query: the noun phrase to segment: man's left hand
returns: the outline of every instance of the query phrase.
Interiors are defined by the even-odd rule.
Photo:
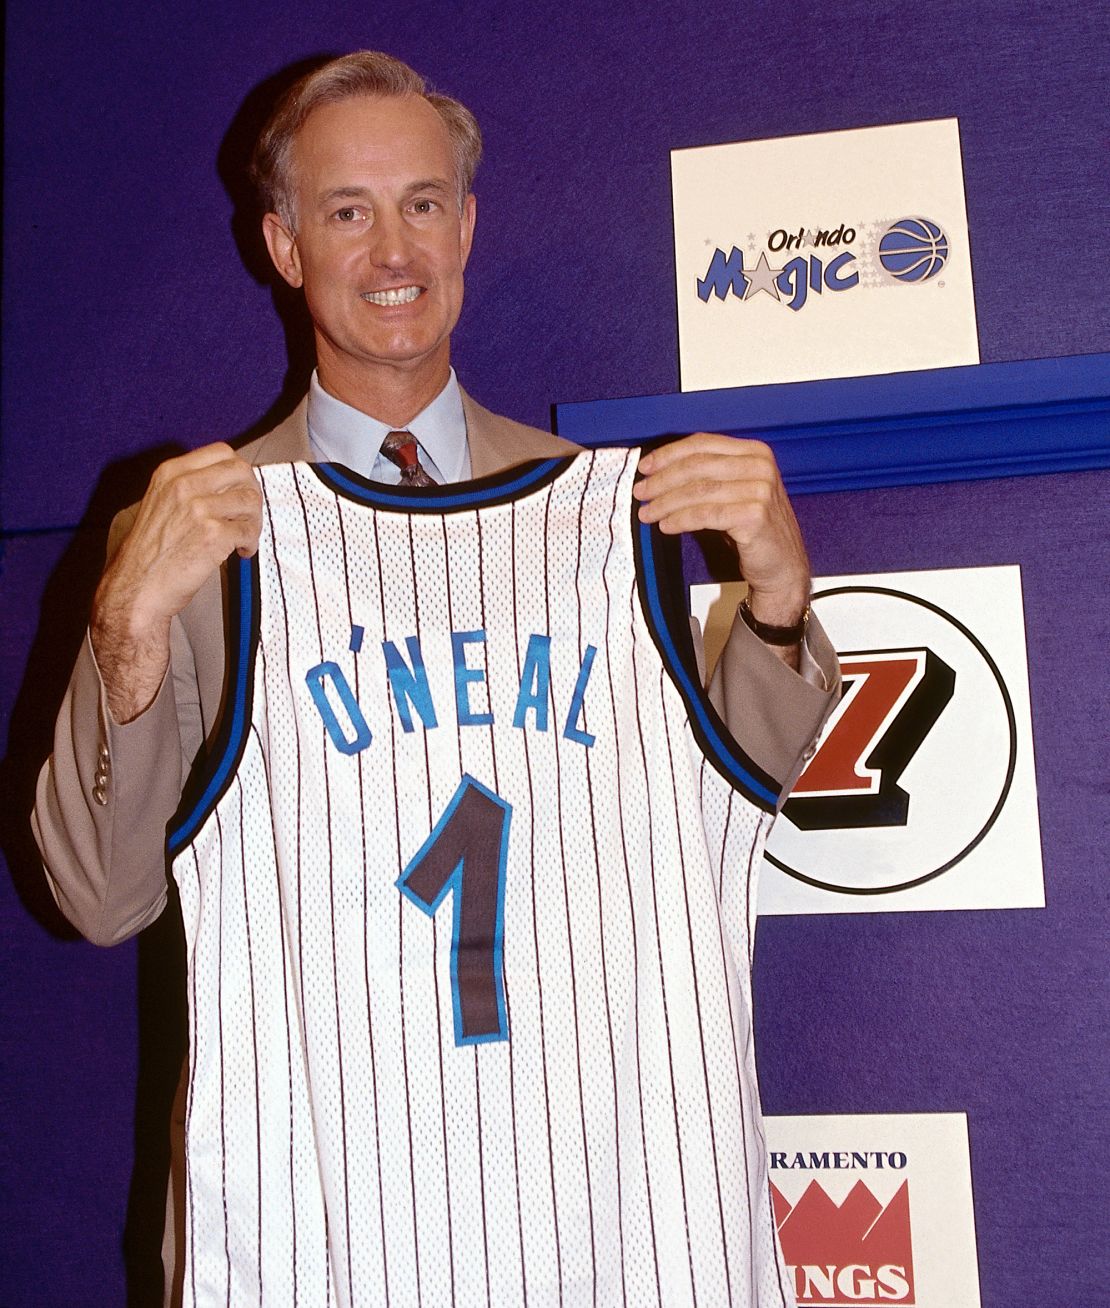
[[[666,534],[712,529],[722,531],[737,548],[741,572],[749,587],[749,606],[757,621],[786,628],[799,622],[809,600],[810,570],[804,544],[772,450],[760,441],[697,432],[646,454],[638,465],[642,477],[633,492],[640,501],[639,520],[657,523]]]

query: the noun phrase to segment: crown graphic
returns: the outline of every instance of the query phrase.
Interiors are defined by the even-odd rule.
[[[785,1262],[791,1267],[831,1269],[857,1266],[874,1270],[887,1265],[898,1268],[908,1285],[908,1295],[899,1296],[899,1302],[912,1305],[914,1298],[908,1181],[904,1181],[885,1208],[862,1181],[858,1181],[840,1205],[834,1202],[816,1179],[812,1181],[796,1204],[791,1205],[772,1183],[771,1190],[775,1217]],[[834,1294],[832,1298],[810,1296],[799,1302],[814,1303],[838,1303],[843,1300]],[[853,1297],[852,1302],[863,1304],[866,1300]]]

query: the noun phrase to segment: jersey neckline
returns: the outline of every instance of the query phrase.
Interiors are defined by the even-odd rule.
[[[401,487],[371,480],[338,463],[312,463],[305,466],[329,489],[342,497],[376,509],[421,514],[437,514],[485,507],[518,498],[523,494],[546,486],[568,468],[578,455],[529,461],[478,479],[420,487]]]

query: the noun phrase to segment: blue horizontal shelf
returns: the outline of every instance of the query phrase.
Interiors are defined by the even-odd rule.
[[[1110,467],[1110,354],[1095,354],[852,378],[561,404],[556,406],[557,434],[585,446],[638,444],[658,438],[705,430],[762,439],[773,447],[789,491],[796,493],[868,488]]]

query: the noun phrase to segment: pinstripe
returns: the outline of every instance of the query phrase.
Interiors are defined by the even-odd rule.
[[[377,1176],[377,1186],[382,1247],[383,1281],[387,1308],[389,1303],[388,1261],[384,1219],[385,1200],[383,1195],[376,1065],[369,977],[368,948],[368,929],[366,806],[364,782],[363,761],[361,755],[358,762],[359,817],[362,858],[361,863],[363,970],[366,1000],[367,1034],[370,1052],[370,1084],[373,1107],[375,1153]],[[337,498],[336,509],[339,526],[348,621],[353,627],[354,621],[348,563],[349,554],[344,523],[344,502]],[[357,702],[360,694],[360,665],[357,657],[354,661],[355,697]],[[348,1272],[352,1304],[355,1296],[353,1276],[351,1270],[351,1250],[348,1236]],[[373,519],[372,526],[376,539],[377,525]]]
[[[745,1152],[745,1168],[749,1202],[749,1225],[751,1234],[750,1243],[754,1257],[755,1239],[753,1194],[748,1159],[746,1124],[744,1130]],[[747,894],[750,895],[753,866],[755,859],[755,848],[749,852],[747,872]],[[752,960],[750,950],[750,934],[746,920],[744,939],[748,954],[746,961],[750,970]],[[749,1039],[754,1039],[754,996],[752,1002],[752,1010],[750,1014],[751,1027]],[[744,1079],[737,1068],[743,1104]],[[742,1114],[741,1121],[745,1122]]]
[[[521,1266],[521,1287],[525,1308],[528,1302],[528,1289],[523,1224],[517,1127],[514,1050],[513,1041],[509,1039],[509,1082],[517,1224]],[[521,673],[519,638],[519,617],[517,603],[516,538],[516,507],[514,503],[510,510],[510,580],[513,615],[514,643],[518,678]],[[511,1014],[510,991],[507,967],[503,978],[506,1008],[506,1019],[510,1033],[513,1029]]]
[[[603,897],[600,856],[594,812],[591,754],[587,748],[584,759],[587,788],[589,798],[590,830],[598,892],[600,958],[607,1032],[610,1057],[610,1075],[613,1093],[614,1135],[616,1143],[617,1177],[617,1212],[622,1292],[622,1302],[627,1302],[624,1256],[623,1206],[621,1198],[619,1111],[617,1093],[616,1068],[606,960]],[[596,461],[591,459],[590,468],[579,504],[578,519],[579,548],[577,553],[575,571],[576,619],[576,651],[582,657],[582,610],[581,571],[583,528],[583,516]],[[603,576],[613,549],[614,539],[613,521],[617,488],[615,485],[609,519],[610,541],[602,567]],[[582,712],[583,729],[589,730],[584,702]],[[603,636],[608,636],[608,611]],[[596,1305],[597,1288],[595,1275],[594,1300]],[[607,647],[607,640],[601,639],[602,648]]]
[[[346,1091],[342,1043],[342,1027],[338,985],[333,983],[336,1030],[342,1149],[342,1181],[344,1200],[344,1219],[349,1279],[351,1271],[350,1210],[347,1153]],[[328,855],[329,901],[331,917],[331,951],[333,980],[338,978],[338,969],[335,924],[334,850],[331,799],[326,729],[321,725],[321,736],[324,770],[324,792],[328,838]],[[325,654],[316,571],[313,559],[312,537],[307,510],[299,479],[294,472],[294,483],[301,506],[308,554],[320,658]],[[329,1255],[326,1261],[328,1280],[328,1295],[330,1303],[331,1266],[332,1262],[329,1243]],[[327,1193],[325,1188],[325,1214],[330,1216]]]
[[[558,819],[560,861],[569,956],[572,1003],[574,1018],[574,1036],[579,1115],[581,1130],[590,1236],[591,1270],[596,1304],[596,1254],[592,1186],[586,1130],[581,1059],[580,1026],[573,932],[571,921],[565,847],[562,788],[562,768],[559,750],[555,754],[555,784]],[[550,602],[550,563],[546,562],[545,606],[548,632],[552,630]],[[549,531],[551,496],[546,499],[544,528],[545,560],[550,558]],[[554,686],[551,698],[554,704]]]
[[[298,952],[297,959],[298,987],[300,995],[300,1009],[304,1043],[307,1047],[307,1013],[304,999],[303,954],[301,897],[301,869],[302,791],[303,782],[301,762],[302,754],[299,722],[294,715],[294,731],[296,739],[296,851],[295,864]],[[282,572],[280,553],[274,528],[270,498],[264,497],[273,551],[274,570],[280,596],[285,638],[286,670],[289,681],[293,685],[293,674],[290,658],[290,637],[288,608]],[[295,1216],[296,1210],[294,1134],[295,1130],[291,1095],[290,1138],[290,1170],[293,1202],[292,1209]],[[294,1306],[298,1303],[300,1280],[298,1269],[296,1224],[294,1215],[293,1232],[293,1263]]]
[[[546,1038],[544,1015],[542,972],[540,961],[535,869],[537,862],[534,818],[529,822],[530,838],[530,885],[531,889],[533,950],[540,1029],[540,1042],[549,1177],[554,1231],[554,1244],[560,1306],[563,1302],[562,1255],[554,1171]],[[522,672],[516,591],[517,576],[515,557],[515,518],[516,508],[514,504],[513,513],[514,643],[517,654],[517,671],[519,677]],[[525,732],[523,742],[528,784],[529,814],[535,812],[535,796],[528,736]],[[546,605],[547,573],[545,567],[542,572]]]
[[[750,973],[753,962],[751,919],[751,902],[752,888],[755,875],[757,846],[753,845],[749,853],[745,893],[747,907],[745,939],[748,951],[747,964]],[[780,1258],[775,1257],[775,1265],[782,1308],[787,1308],[787,1298],[782,1279],[782,1263]],[[765,1197],[770,1215],[772,1233],[776,1228],[772,1202],[768,1186]],[[751,1017],[753,1039],[755,1027],[754,994],[751,1001]],[[754,1211],[754,1198],[749,1185],[749,1209]]]
[[[193,1303],[196,1304],[196,1231],[195,1194],[191,1161],[191,1126],[195,1101],[195,1077],[199,1051],[199,1041],[197,1029],[197,1004],[196,983],[198,942],[197,940],[190,970],[190,1024],[193,1028],[191,1046],[189,1081],[187,1096],[185,1137],[186,1181],[189,1214],[188,1245],[191,1288]],[[190,848],[197,883],[198,905],[202,894],[202,881],[196,848]]]
[[[283,1002],[283,1013],[286,1035],[286,1056],[288,1076],[289,1130],[289,1164],[290,1204],[292,1239],[294,1293],[296,1297],[296,1192],[294,1158],[294,1101],[292,1055],[292,1037],[289,1019],[288,968],[284,930],[279,932]],[[263,750],[261,754],[268,793],[272,793],[272,783],[270,775],[268,755]],[[276,833],[271,824],[271,843],[274,869],[278,867]],[[280,902],[280,883],[275,887]],[[265,656],[264,649],[260,651],[264,664]],[[256,728],[251,727],[261,744]]]
[[[733,1053],[733,1064],[736,1075],[737,1099],[740,1108],[739,1117],[741,1128],[749,1229],[748,1249],[749,1257],[749,1286],[754,1288],[756,1279],[754,1256],[755,1250],[755,1239],[752,1191],[745,1110],[745,1089],[740,1052],[736,1036],[736,1020],[732,1002],[731,987],[726,987],[725,993],[728,1005]],[[729,829],[732,822],[735,793],[730,790],[728,795],[725,823],[720,855],[719,885],[723,886],[724,868],[729,850]],[[725,943],[723,922],[719,917],[718,926],[721,949],[722,965],[726,965],[727,953]],[[749,875],[751,861],[754,857],[754,848],[749,854]]]
[[[242,782],[237,780],[239,798],[237,806],[239,822],[240,854],[244,900],[244,915],[251,1008],[252,1055],[255,1095],[255,1127],[257,1170],[257,1197],[258,1219],[257,1246],[259,1301],[263,1296],[263,1254],[262,1243],[264,1223],[262,1219],[262,1160],[261,1137],[261,1103],[259,1085],[259,1072],[253,954],[251,936],[248,881],[246,866],[246,848],[243,819],[243,797]]]
[[[358,820],[362,845],[362,981],[366,991],[366,1038],[370,1048],[370,1095],[374,1110],[374,1158],[378,1174],[378,1218],[382,1235],[382,1280],[386,1296],[386,1308],[390,1302],[390,1263],[386,1241],[386,1200],[382,1191],[382,1145],[378,1115],[378,1065],[374,1050],[374,1029],[373,1008],[370,1001],[369,912],[367,904],[366,793],[362,756],[358,760]],[[339,521],[340,551],[343,556],[343,583],[346,596],[346,615],[350,624],[354,625],[354,612],[350,598],[350,572],[348,565],[350,553],[346,547],[346,532],[343,500],[336,500],[336,516]],[[360,663],[354,658],[354,699],[360,697]],[[346,1257],[352,1302],[354,1298],[354,1283],[350,1266],[350,1236]],[[377,541],[378,524],[375,520],[371,525]]]
[[[630,942],[633,954],[633,978],[634,1032],[637,1052],[636,1077],[642,1158],[650,1228],[657,1303],[661,1307],[661,1283],[653,1197],[644,1120],[644,1105],[640,1053],[641,1044],[640,1025],[640,974],[638,932],[639,916],[636,912],[624,821],[617,823],[618,828],[632,931]],[[623,794],[620,739],[617,714],[617,703],[611,661],[606,659],[612,716],[617,793]],[[632,647],[632,687],[634,718],[638,723],[640,714],[639,686],[635,660],[636,632],[635,614],[636,596],[634,588],[630,593],[630,631]],[[611,601],[608,579],[603,573],[607,609]]]
[[[491,1305],[490,1295],[491,1291],[484,1149],[484,1135],[482,1125],[480,1064],[477,1047],[474,1047],[474,1067],[477,1113],[477,1136],[479,1159],[479,1186],[481,1199],[483,1255],[487,1308]],[[474,515],[477,532],[479,569],[479,593],[482,631],[486,631],[487,623],[486,616],[484,566],[481,516],[476,510]],[[495,793],[500,793],[497,774],[494,728],[492,722],[489,727],[491,757],[493,769],[493,788]],[[451,618],[449,581],[448,584],[448,609],[450,624],[454,630],[454,623]],[[447,573],[449,579],[451,570],[448,560]],[[462,769],[460,756],[460,775]]]
[[[224,1225],[224,1250],[227,1273],[227,1292],[226,1303],[230,1308],[231,1282],[230,1234],[227,1195],[226,1106],[225,1101],[225,1060],[223,1026],[223,990],[222,979],[223,957],[223,927],[225,919],[223,908],[224,889],[227,879],[221,875],[219,880],[220,912],[219,928],[217,934],[217,1007],[220,1080],[221,1193]],[[222,827],[218,811],[215,815],[221,865],[223,844]]]
[[[680,1177],[684,1228],[687,1250],[692,1295],[694,1290],[693,1260],[679,1123],[678,1119],[670,1021],[661,944],[660,924],[655,873],[656,862],[654,849],[655,839],[650,770],[641,717],[638,711],[636,720],[645,780],[645,799],[648,811],[649,879],[652,889],[652,905],[656,944],[656,957],[663,1010],[667,1056],[673,1112],[675,1145]],[[637,684],[637,702],[641,698]],[[638,683],[638,672],[634,671]]]
[[[385,1201],[382,1182],[381,1135],[379,1115],[378,1081],[369,967],[368,853],[366,831],[366,804],[364,774],[364,759],[360,755],[358,767],[358,780],[360,803],[360,828],[362,847],[362,915],[363,975],[366,999],[367,1030],[370,1055],[370,1079],[373,1110],[375,1154],[381,1242],[383,1282],[386,1308],[390,1302],[388,1251],[385,1226]],[[344,575],[349,620],[353,624],[349,571],[347,566],[348,554],[343,521],[344,517],[343,504],[339,501],[339,519],[342,536]],[[356,700],[360,694],[359,662],[356,658],[354,665]],[[375,517],[370,524],[377,548],[377,521]]]
[[[345,1239],[348,1289],[353,1306],[355,1299],[350,1222],[350,1201],[347,1159],[347,1123],[346,1092],[342,1046],[342,1021],[337,950],[334,871],[334,853],[332,837],[331,789],[328,779],[328,753],[325,740],[323,754],[324,758],[325,786],[327,793],[327,821],[329,837],[329,902],[331,917],[331,937],[333,976],[335,980],[334,991],[339,1074],[341,1126],[344,1145],[343,1152],[343,1176]],[[321,659],[325,655],[319,608],[318,594],[314,584],[314,598],[316,602],[317,625],[320,641]],[[342,541],[343,530],[341,505],[337,500],[335,508]],[[344,548],[343,553],[345,583],[346,579],[346,552]],[[348,612],[350,609],[350,598],[348,589]],[[357,664],[356,660],[356,686],[357,682]],[[329,1276],[331,1260],[329,1255]],[[308,529],[306,516],[306,534]]]
[[[440,1097],[440,1122],[447,1201],[448,1257],[451,1287],[451,1300],[455,1300],[455,1265],[451,1194],[450,1163],[447,1134],[446,1096],[444,1086],[444,1060],[440,998],[438,985],[433,985],[435,1005],[435,1026],[439,1057],[437,1062]],[[416,553],[413,542],[413,519],[411,514],[407,520],[412,588],[417,635],[421,634],[420,601],[416,562]],[[431,829],[434,824],[431,787],[431,769],[427,731],[422,733],[425,761],[427,808],[427,830]],[[438,942],[439,924],[433,915],[430,975],[434,976],[439,951]]]
[[[732,1302],[731,1275],[728,1261],[727,1244],[712,1101],[706,1055],[698,968],[694,945],[687,878],[683,875],[680,879],[682,885],[691,976],[693,981],[703,1085],[709,1121],[709,1143],[711,1148],[721,1243],[721,1255],[724,1263],[729,1302]],[[680,809],[675,774],[671,769],[671,781],[675,819],[680,845],[685,846],[682,831],[682,814]],[[664,685],[661,680],[662,719],[669,757],[675,757],[670,730]]]
[[[289,1022],[288,973],[285,934],[283,930],[280,934],[289,1077],[290,1133],[289,1154],[290,1189],[292,1221],[292,1241],[294,1308],[298,1303],[297,1244],[295,1157],[295,1119],[292,1062],[292,1035]],[[289,659],[289,635],[288,610],[278,552],[275,545],[273,550],[274,570],[278,585],[285,638],[287,676],[292,680],[292,671]],[[299,726],[294,718],[294,726],[297,743],[296,757],[297,785],[298,849],[297,864],[299,904],[299,843],[301,796],[300,735]],[[264,504],[266,509],[270,540],[275,539],[270,499],[264,490]],[[272,783],[269,766],[269,753],[264,754],[268,790],[272,793]],[[276,840],[276,831],[272,829],[275,870],[278,866]],[[260,650],[265,667],[265,645]],[[301,985],[303,1013],[303,978]],[[280,903],[280,884],[277,891]],[[300,969],[300,961],[298,956],[298,973]],[[298,914],[298,933],[300,928]]]
[[[330,1228],[327,1207],[325,1203],[325,1246],[327,1254],[325,1262],[326,1302],[327,1308],[331,1308],[333,1283]]]
[[[411,1097],[408,1064],[403,971],[399,985],[402,1061],[405,1089],[412,1225],[417,1298],[417,1305],[422,1303],[420,1265],[420,1251],[416,1201],[415,1156],[413,1148]],[[388,629],[380,540],[376,530],[374,535],[380,593],[380,601],[384,630]],[[391,755],[393,774],[393,794],[398,794],[396,750],[396,721],[391,717]],[[402,844],[399,810],[395,804],[395,834],[397,857],[401,858]],[[398,912],[399,958],[404,959],[404,912]]]
[[[585,751],[585,767],[590,815],[590,825],[598,896],[601,969],[610,1060],[616,1157],[617,1214],[621,1280],[622,1303],[627,1304],[627,1293],[624,1242],[624,1210],[622,1190],[619,1101],[605,943],[606,937],[603,890],[601,873],[602,859],[598,844],[590,750]],[[606,574],[615,544],[615,524],[619,483],[614,488],[609,520],[609,543],[601,569],[606,598],[604,634],[608,638],[610,619],[610,597]],[[576,564],[575,589],[578,602],[578,627],[576,647],[581,651],[581,623],[582,601],[580,573],[581,549]],[[579,514],[579,534],[581,539],[582,506],[586,502],[584,491]],[[583,704],[583,727],[588,730],[588,722]],[[611,660],[606,657],[606,664],[611,678]],[[623,833],[623,820],[618,823]],[[617,795],[621,794],[618,780]],[[608,646],[607,638],[602,645]]]

